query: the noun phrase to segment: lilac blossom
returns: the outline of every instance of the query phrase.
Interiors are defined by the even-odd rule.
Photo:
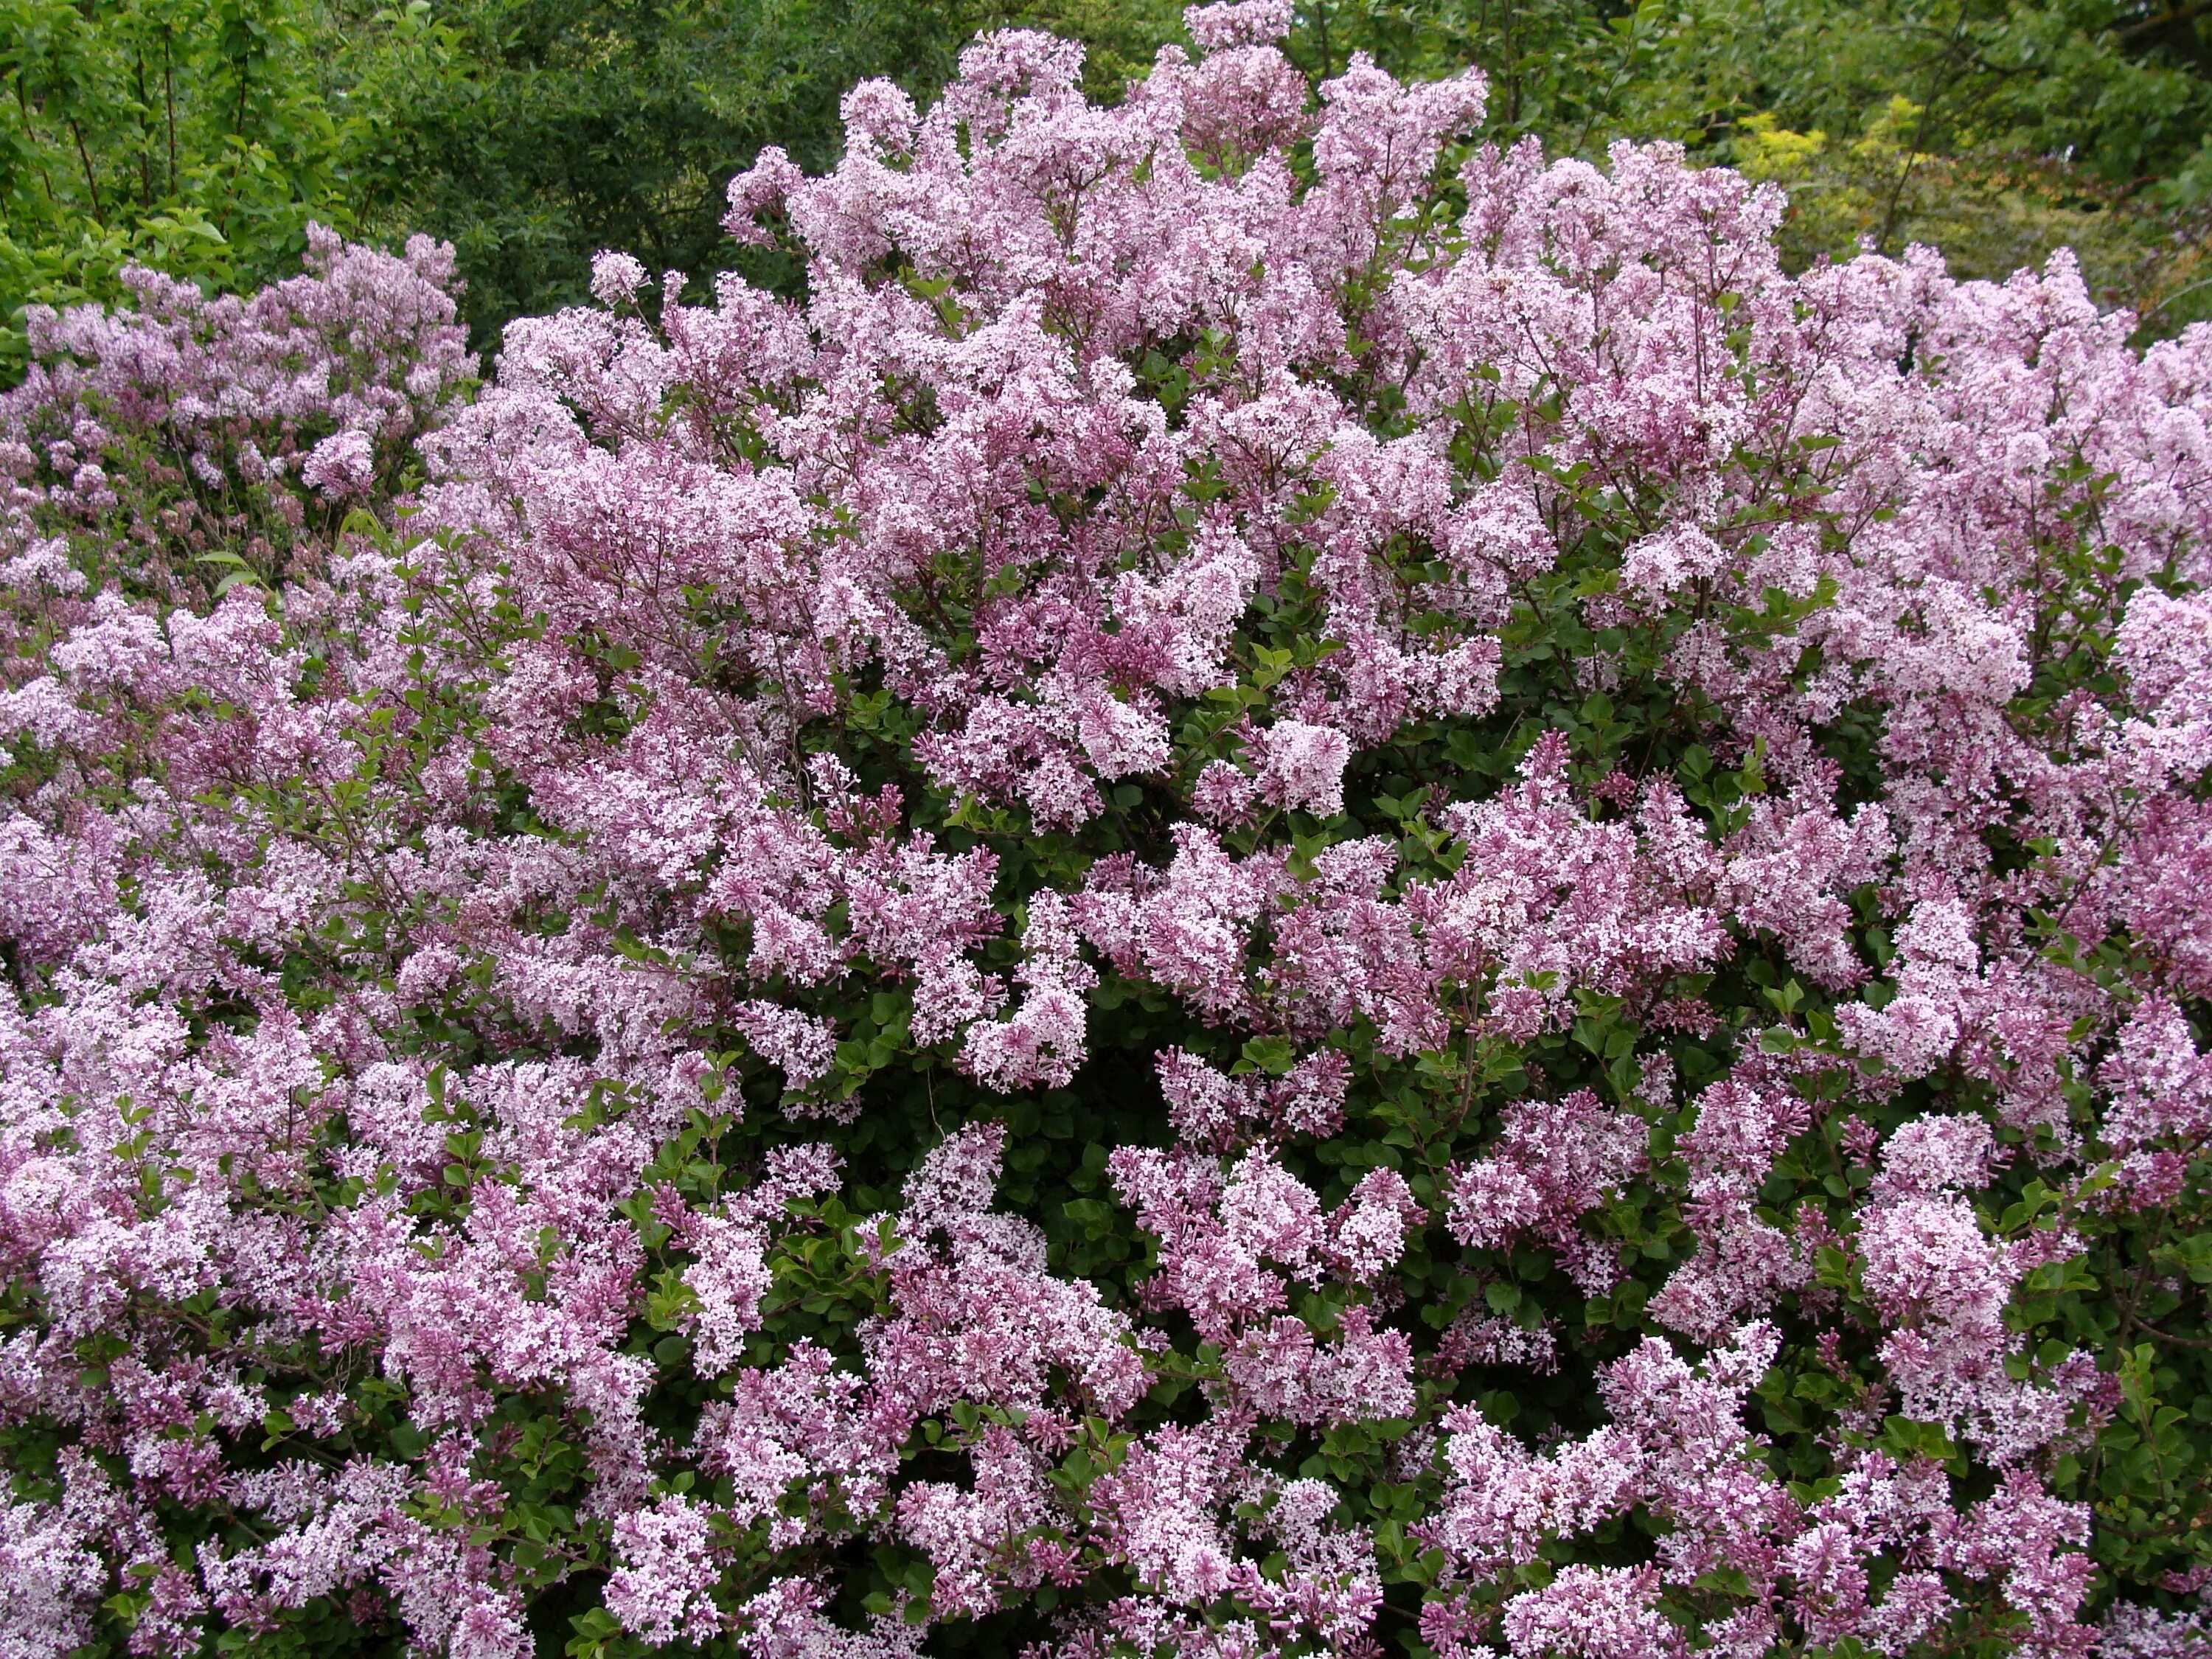
[[[731,234],[787,260],[793,291],[601,253],[585,306],[512,324],[480,382],[436,244],[386,254],[315,231],[301,276],[234,299],[137,272],[131,307],[32,314],[33,368],[0,410],[0,1656],[192,1655],[344,1622],[425,1656],[512,1659],[578,1596],[577,1652],[714,1648],[760,1659],[896,1659],[1014,1629],[1036,1659],[1367,1659],[1407,1635],[1443,1659],[2009,1651],[2049,1659],[2203,1653],[2211,1572],[2184,1438],[2206,1314],[2212,951],[2212,333],[2135,348],[2064,254],[1999,284],[1955,280],[1930,250],[1784,270],[1779,193],[1653,143],[1588,162],[1481,143],[1482,76],[1404,86],[1362,55],[1313,88],[1284,52],[1284,0],[1224,0],[1110,107],[1085,100],[1080,46],[1024,30],[980,36],[934,105],[874,81],[846,95],[843,159],[815,178],[770,148],[727,187]]]

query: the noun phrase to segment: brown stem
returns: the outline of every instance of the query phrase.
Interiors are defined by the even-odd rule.
[[[138,159],[142,191],[142,204],[150,211],[153,201],[152,171],[151,156],[143,137],[149,99],[143,43],[134,46],[134,59],[142,137]]]
[[[90,196],[92,216],[96,223],[105,225],[95,173],[82,130],[75,118],[71,116],[68,121],[85,174]]]
[[[2160,1341],[2194,1349],[2212,1350],[2212,1338],[2191,1336],[2165,1332],[2139,1318],[2136,1322],[2136,1328]]]
[[[2153,17],[2138,21],[2114,31],[2117,40],[2125,42],[2152,35],[2176,24],[2190,21],[2212,9],[2212,0],[2191,0],[2191,3],[2178,6]]]
[[[173,38],[166,27],[163,33],[165,103],[168,159],[168,192],[173,197],[177,191],[178,149],[173,61]]]
[[[37,134],[32,120],[32,111],[21,78],[16,82],[19,106],[25,133],[32,149],[35,151]],[[35,164],[51,207],[58,206],[51,176],[42,161]]]

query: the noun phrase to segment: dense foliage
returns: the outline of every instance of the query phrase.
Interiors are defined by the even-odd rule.
[[[247,287],[297,267],[309,214],[337,199],[342,137],[323,96],[312,54],[310,13],[290,0],[8,0],[0,6],[0,92],[9,106],[0,149],[0,301],[14,325],[24,304],[113,296],[124,269],[137,262],[219,286]],[[0,344],[0,369],[20,367],[21,333]]]
[[[811,179],[773,149],[729,187],[731,233],[805,275],[796,298],[726,275],[697,302],[623,253],[597,261],[592,305],[515,323],[478,389],[436,245],[392,256],[313,234],[307,273],[242,301],[141,274],[130,308],[32,313],[32,372],[0,404],[7,646],[0,708],[0,1653],[544,1653],[1261,1655],[2201,1655],[2210,1582],[2212,994],[2212,332],[2134,350],[2063,258],[2001,286],[1956,281],[1926,252],[1784,271],[1778,193],[1659,145],[1548,163],[1533,142],[1443,158],[1483,116],[1480,76],[1407,87],[1355,57],[1310,100],[1276,0],[1208,8],[1118,107],[1085,100],[1078,48],[1034,33],[987,37],[927,114],[881,80],[846,97],[843,161]]]
[[[365,129],[354,156],[347,202],[361,228],[402,234],[427,230],[454,241],[480,343],[508,318],[587,299],[590,255],[605,246],[626,248],[659,270],[708,270],[723,256],[720,195],[729,176],[768,143],[781,143],[811,167],[835,162],[839,96],[857,80],[889,73],[918,91],[942,84],[966,31],[946,5],[908,0],[817,0],[795,4],[605,3],[605,0],[465,0],[459,3],[355,17],[337,78]]]
[[[1086,90],[1115,102],[1164,41],[1189,42],[1166,0],[0,0],[0,381],[21,373],[22,305],[121,297],[120,270],[135,260],[216,289],[246,289],[295,270],[310,219],[392,246],[420,231],[454,242],[474,344],[488,349],[506,319],[582,301],[590,255],[609,246],[696,275],[716,264],[720,186],[769,143],[817,171],[837,159],[837,97],[859,78],[884,74],[926,100],[975,30],[1013,22],[1085,41]],[[1676,139],[1693,155],[1788,185],[1795,204],[1780,243],[1790,270],[1822,253],[1849,257],[1863,236],[1890,254],[1918,240],[1943,246],[1954,271],[1999,277],[2071,245],[2100,301],[2134,307],[2156,337],[2212,312],[2212,8],[2175,0],[1303,0],[1285,49],[1312,81],[1330,79],[1358,49],[1402,79],[1437,79],[1478,63],[1492,76],[1492,131],[1595,161],[1616,137]],[[796,273],[763,264],[747,275],[782,284]]]
[[[247,288],[297,269],[310,220],[394,240],[428,227],[456,243],[483,338],[510,316],[583,298],[591,252],[619,245],[666,265],[701,269],[715,255],[721,185],[765,143],[781,140],[817,166],[835,161],[837,97],[858,78],[896,71],[918,88],[940,84],[974,21],[914,0],[716,6],[592,0],[419,0],[393,8],[297,0],[7,0],[0,5],[0,90],[10,106],[0,144],[0,304],[14,317],[24,304],[118,295],[122,270],[137,262],[218,289]],[[21,333],[0,349],[0,368],[21,366]]]

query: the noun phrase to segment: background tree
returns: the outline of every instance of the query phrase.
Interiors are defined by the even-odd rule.
[[[0,295],[12,318],[31,300],[56,304],[117,295],[120,269],[137,260],[218,287],[251,286],[298,266],[309,216],[348,218],[340,159],[349,142],[333,117],[316,64],[330,20],[301,0],[7,0],[0,5],[0,94],[9,106],[0,132]],[[10,328],[0,347],[0,367],[21,365],[21,332]]]
[[[809,168],[835,161],[841,89],[878,74],[925,98],[945,82],[959,46],[981,27],[1022,23],[1085,43],[1085,91],[1109,102],[1182,30],[1178,10],[1157,0],[0,0],[0,94],[12,107],[0,149],[0,310],[118,295],[121,267],[136,259],[212,287],[253,286],[296,268],[310,218],[393,246],[419,229],[455,243],[473,344],[490,346],[507,319],[580,300],[592,253],[611,247],[696,276],[727,261],[720,226],[723,183],[773,142]],[[1403,78],[1435,78],[1476,63],[1492,80],[1492,142],[1537,135],[1553,152],[1595,155],[1619,137],[1664,137],[1793,191],[1783,244],[1790,262],[1929,240],[1966,275],[2002,275],[2065,243],[2079,249],[2093,293],[2142,312],[2150,335],[2212,313],[2207,230],[2212,190],[2212,9],[2166,0],[1307,0],[1287,49],[1304,70],[1326,79],[1363,50]],[[20,320],[0,340],[0,374],[21,363]]]

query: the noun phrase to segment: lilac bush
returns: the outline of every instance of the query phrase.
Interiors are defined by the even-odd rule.
[[[345,500],[390,494],[411,459],[413,441],[439,417],[474,375],[452,295],[453,250],[416,237],[400,258],[352,246],[318,226],[310,236],[307,273],[251,297],[205,299],[195,285],[140,268],[125,274],[137,306],[112,315],[87,305],[61,315],[37,305],[28,308],[33,362],[24,384],[0,397],[0,477],[9,480],[9,548],[33,565],[9,573],[19,590],[41,580],[81,594],[100,586],[174,605],[238,582],[280,580],[295,551],[325,545]]]
[[[1479,145],[1482,78],[1401,87],[1364,60],[1311,92],[1277,50],[1286,4],[1207,5],[1120,106],[1085,102],[1077,47],[1030,33],[981,38],[933,109],[875,82],[848,95],[844,161],[810,179],[773,150],[731,185],[729,229],[804,266],[798,298],[722,276],[705,304],[620,253],[595,266],[596,307],[514,324],[480,389],[453,322],[447,253],[317,246],[308,275],[241,303],[141,279],[138,309],[39,320],[40,369],[0,405],[8,495],[0,1026],[0,1654],[904,1656],[1680,1659],[1687,1654],[2177,1656],[2209,1650],[2212,1056],[2212,332],[2133,351],[2063,258],[2002,286],[1954,282],[1931,252],[1783,272],[1778,195],[1654,145],[1592,165]]]

